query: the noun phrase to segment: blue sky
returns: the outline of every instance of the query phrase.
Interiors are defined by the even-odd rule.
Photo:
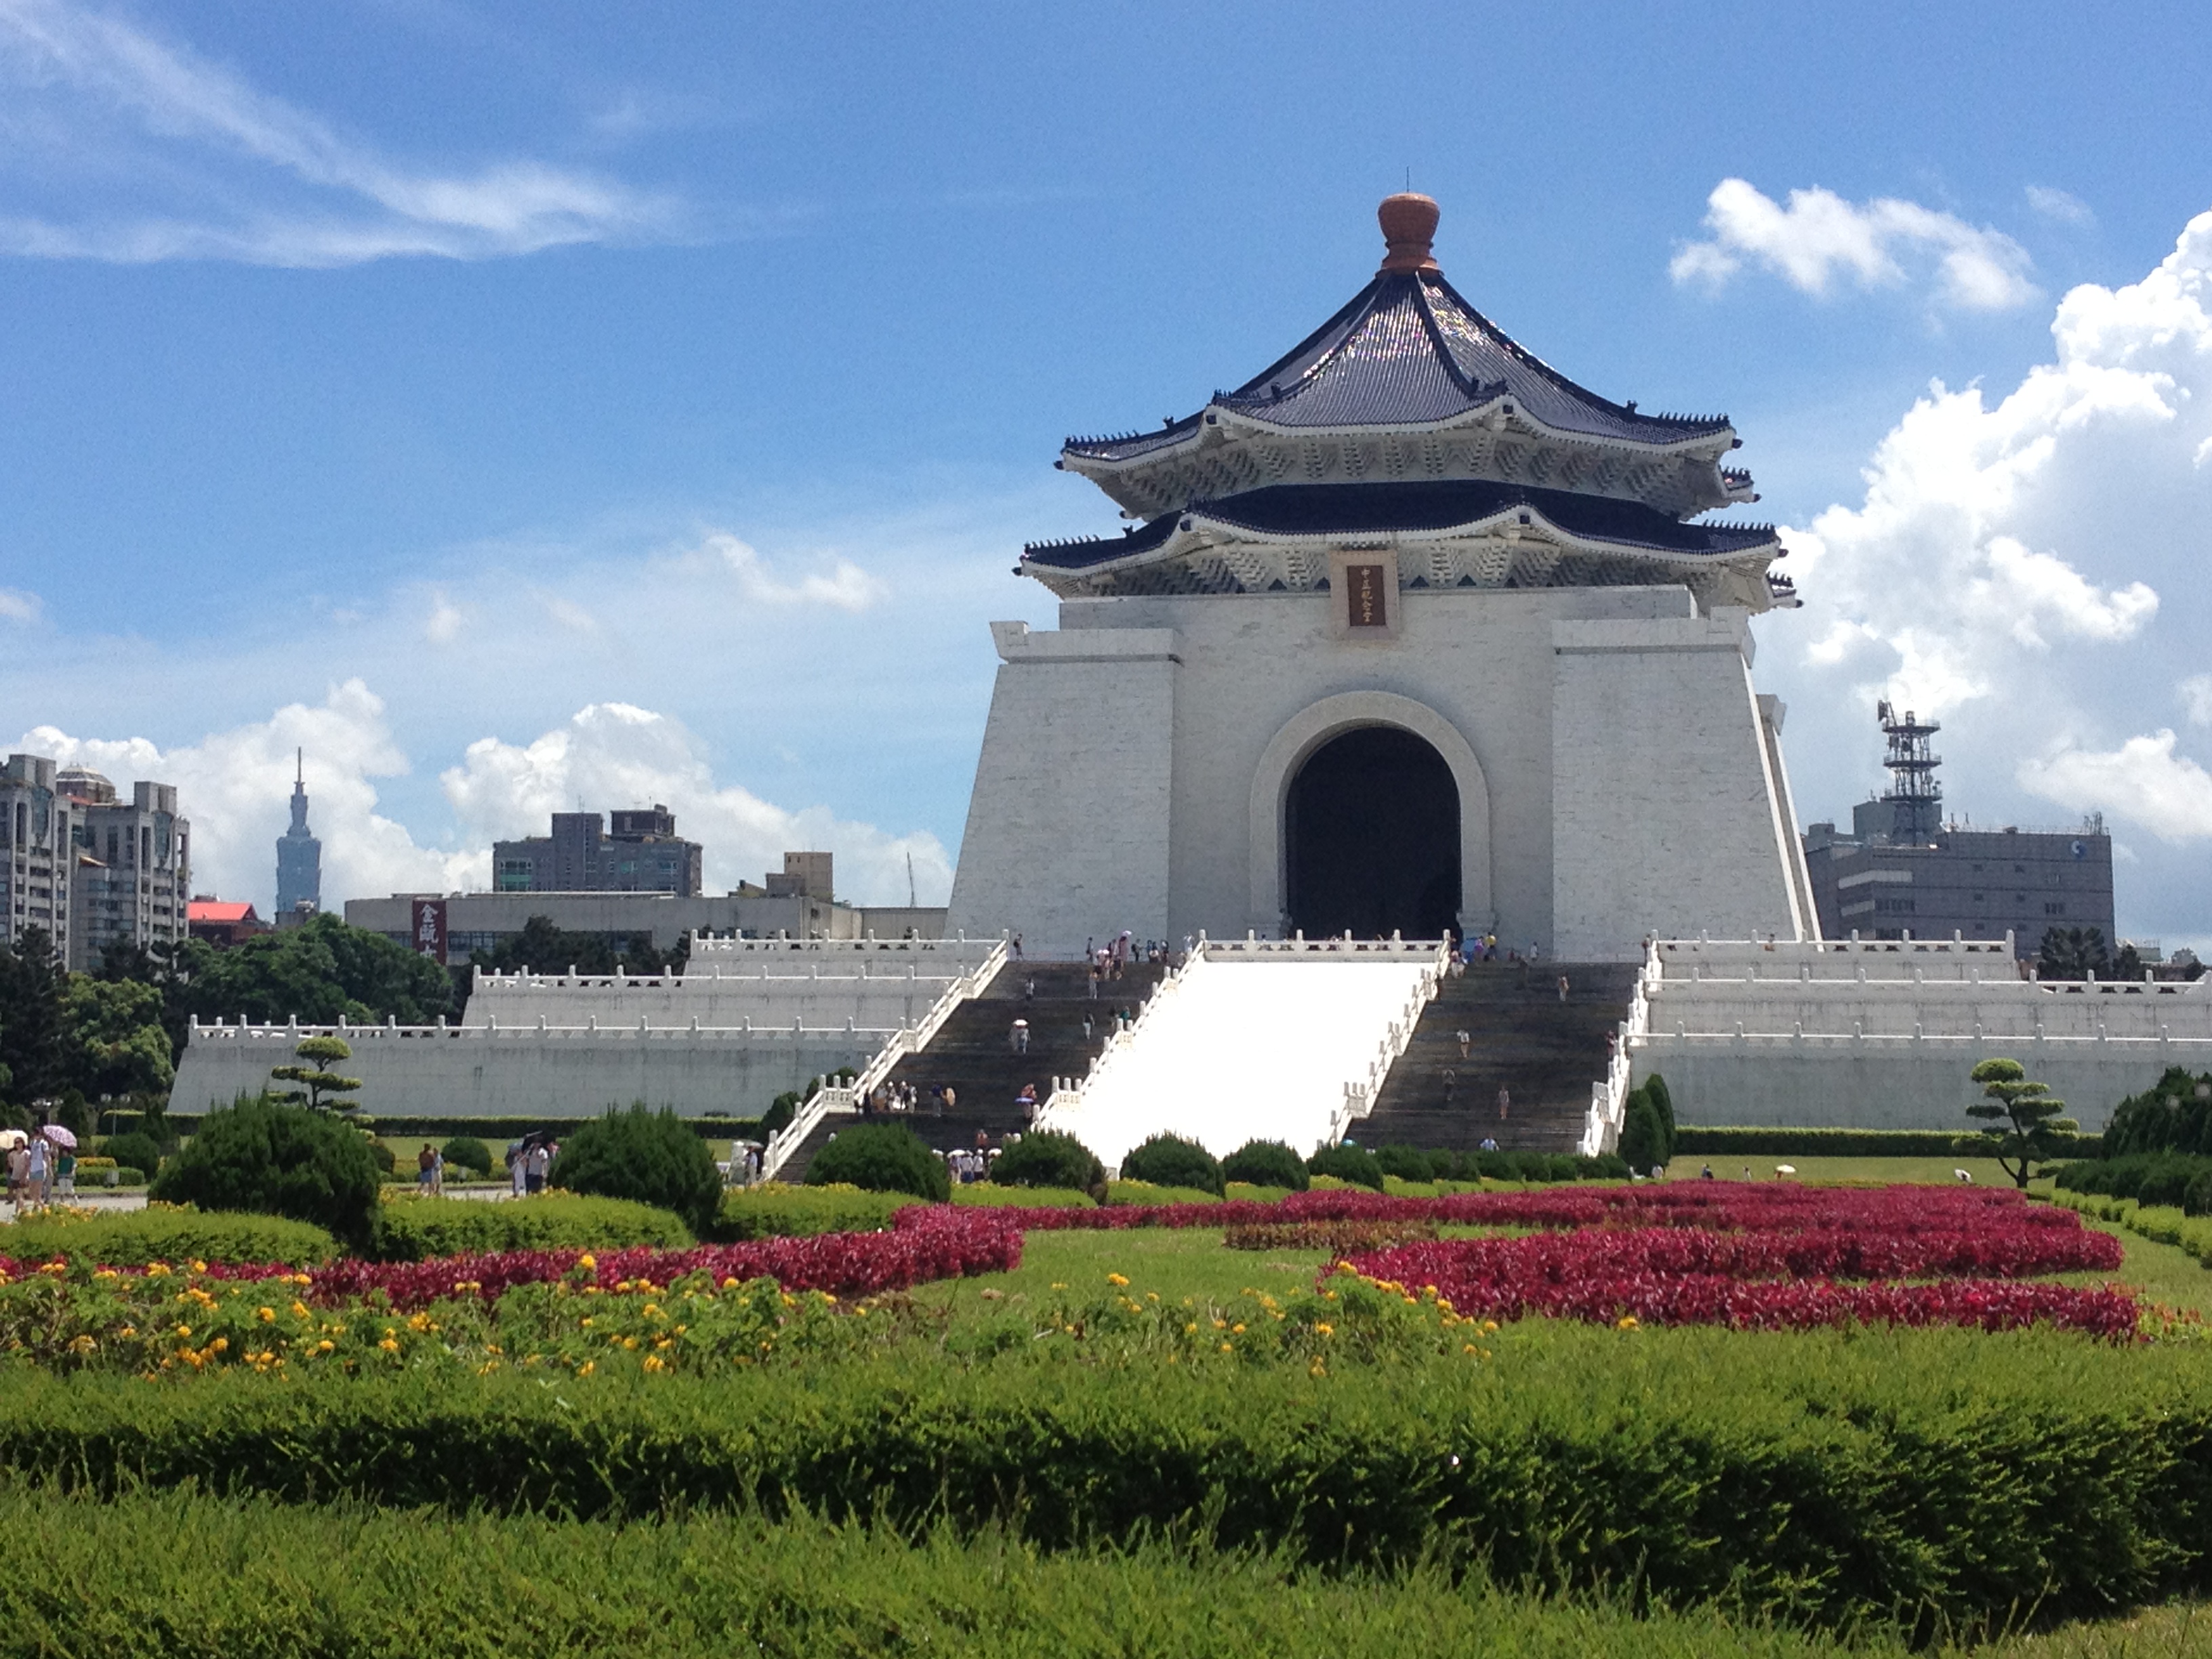
[[[293,746],[307,744],[332,896],[471,879],[490,835],[534,827],[550,806],[669,799],[729,882],[803,839],[837,848],[848,891],[903,897],[906,855],[940,897],[957,844],[994,661],[983,623],[1052,611],[1010,568],[1022,540],[1109,526],[1105,499],[1048,465],[1065,434],[1146,425],[1252,373],[1348,298],[1376,264],[1375,200],[1409,181],[1443,204],[1437,253],[1455,285],[1522,342],[1591,386],[1650,407],[1731,413],[1808,605],[1759,623],[1759,680],[1791,702],[1788,748],[1803,816],[1840,814],[1880,776],[1871,699],[1888,691],[1941,711],[1952,801],[1980,821],[2063,823],[2101,807],[2119,838],[2122,932],[2212,941],[2212,657],[2202,577],[2212,540],[2212,334],[2200,331],[2212,232],[2175,247],[2212,202],[2212,52],[2196,9],[1495,7],[919,8],[877,15],[818,7],[123,4],[0,1],[0,736],[188,786],[207,884],[265,901]]]

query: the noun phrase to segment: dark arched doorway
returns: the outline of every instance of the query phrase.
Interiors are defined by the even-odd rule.
[[[1287,906],[1291,924],[1310,937],[1351,933],[1364,938],[1398,932],[1408,938],[1436,939],[1456,929],[1461,898],[1461,805],[1456,784],[1443,757],[1425,740],[1401,728],[1377,726],[1353,729],[1323,744],[1304,763],[1289,789],[1285,825]]]

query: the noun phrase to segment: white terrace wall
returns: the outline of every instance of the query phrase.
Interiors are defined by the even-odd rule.
[[[465,1011],[465,1024],[471,1028],[495,1024],[508,1028],[533,1024],[635,1026],[642,1018],[659,1027],[729,1029],[855,1024],[865,1029],[887,1030],[920,1023],[961,976],[956,964],[906,964],[896,969],[861,972],[812,965],[799,970],[653,976],[477,974]]]
[[[689,1115],[757,1116],[784,1091],[804,1091],[811,1079],[845,1066],[862,1069],[893,1032],[879,1030],[691,1030],[687,1028],[318,1027],[199,1025],[191,1030],[170,1101],[173,1111],[199,1114],[269,1086],[271,1069],[291,1061],[293,1047],[307,1035],[338,1035],[352,1047],[353,1057],[336,1068],[364,1082],[356,1098],[367,1115],[581,1118],[639,1100]]]
[[[1668,940],[1656,946],[1662,976],[1650,994],[1649,1032],[1629,1038],[1635,1080],[1661,1073],[1685,1123],[1970,1129],[1965,1109],[1978,1095],[1967,1073],[1981,1058],[2013,1057],[2062,1098],[2087,1129],[2101,1128],[2119,1100],[2149,1087],[2170,1065],[2200,1072],[2212,1067],[2212,982],[2041,982],[2021,979],[2009,941],[1830,941],[1813,943]]]

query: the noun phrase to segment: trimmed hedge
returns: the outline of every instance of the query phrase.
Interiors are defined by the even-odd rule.
[[[2206,1267],[2212,1269],[2212,1216],[2189,1216],[2179,1206],[2146,1206],[2133,1199],[2061,1190],[2053,1193],[2053,1201],[2097,1219],[2112,1222],[2152,1242],[2176,1246]]]
[[[1102,1162],[1074,1136],[1060,1133],[1031,1131],[1005,1149],[990,1164],[989,1181],[1007,1187],[1073,1189],[1086,1192],[1103,1189],[1106,1176]]]
[[[1500,1582],[1641,1587],[1662,1604],[1725,1598],[1759,1612],[1839,1625],[1899,1612],[1934,1624],[2093,1613],[2207,1583],[2212,1488],[2212,1397],[2203,1352],[2185,1343],[2119,1349],[2036,1333],[1852,1330],[1773,1337],[1707,1329],[1628,1332],[1533,1322],[1487,1339],[1498,1354],[1335,1370],[1036,1362],[915,1364],[911,1355],[644,1382],[634,1373],[560,1382],[515,1372],[453,1379],[427,1372],[289,1382],[237,1372],[153,1389],[135,1377],[16,1375],[0,1425],[0,1466],[91,1495],[195,1484],[208,1492],[315,1502],[348,1496],[398,1509],[550,1512],[611,1521],[708,1508],[786,1515],[797,1504],[840,1520],[999,1528],[1051,1549],[1190,1533],[1312,1564],[1486,1565]]]
[[[438,1516],[273,1505],[184,1493],[137,1493],[99,1505],[21,1487],[0,1491],[0,1623],[21,1652],[121,1659],[227,1659],[279,1654],[406,1655],[414,1659],[635,1653],[682,1659],[761,1653],[788,1659],[847,1659],[860,1654],[955,1654],[971,1659],[1170,1654],[1189,1659],[1264,1653],[1285,1659],[1400,1659],[1412,1652],[1483,1654],[1486,1659],[1844,1659],[1828,1641],[1734,1620],[1715,1611],[1638,1615],[1626,1598],[1592,1605],[1512,1595],[1431,1568],[1391,1575],[1316,1572],[1180,1540],[1152,1540],[1133,1549],[1042,1555],[1004,1538],[964,1539],[944,1526],[915,1539],[796,1516],[777,1522],[753,1514],[653,1517],[621,1528],[536,1516]],[[1862,1659],[1903,1659],[1887,1641],[1850,1650]]]
[[[1224,1185],[1223,1165],[1198,1141],[1164,1132],[1152,1136],[1125,1154],[1117,1173],[1121,1181],[1140,1182],[1157,1186],[1188,1188],[1219,1196]]]
[[[674,1212],[695,1230],[702,1231],[714,1224],[723,1189],[722,1177],[707,1146],[672,1110],[652,1111],[641,1103],[581,1124],[561,1144],[548,1176],[548,1184],[580,1194],[653,1205]]]
[[[240,1097],[233,1106],[207,1115],[197,1133],[161,1168],[149,1192],[152,1200],[194,1205],[203,1210],[251,1212],[282,1216],[324,1227],[355,1249],[371,1249],[379,1200],[380,1175],[363,1133],[336,1115],[265,1098]]]
[[[953,1206],[988,1208],[1012,1208],[1029,1207],[1087,1209],[1096,1207],[1098,1201],[1088,1192],[1066,1188],[1000,1186],[988,1181],[951,1186],[950,1201]]]
[[[1285,1142],[1255,1139],[1249,1141],[1221,1162],[1224,1182],[1294,1191],[1307,1190],[1310,1178],[1303,1159]]]
[[[152,1261],[179,1263],[198,1260],[230,1263],[283,1263],[296,1267],[317,1267],[338,1255],[338,1242],[326,1231],[310,1224],[276,1217],[159,1206],[137,1211],[102,1211],[82,1218],[35,1214],[0,1231],[0,1254],[22,1261],[48,1261],[57,1255],[113,1267],[142,1267]]]
[[[453,1255],[529,1249],[610,1249],[634,1246],[684,1248],[696,1242],[691,1230],[673,1212],[631,1200],[550,1193],[515,1201],[396,1196],[382,1207],[376,1255],[386,1261],[413,1261]]]
[[[1221,1195],[1206,1189],[1159,1185],[1148,1182],[1119,1179],[1109,1182],[1105,1203],[1108,1207],[1134,1206],[1138,1207],[1182,1204],[1210,1204],[1220,1201]]]
[[[1684,1125],[1676,1130],[1674,1149],[1677,1157],[1782,1156],[1865,1158],[1873,1157],[1989,1157],[1990,1139],[1982,1134],[1938,1130],[1864,1129],[1819,1127],[1705,1127]],[[2098,1135],[2058,1136],[2065,1157],[2094,1158],[2100,1155],[2102,1142]]]
[[[1383,1187],[1384,1170],[1376,1155],[1362,1148],[1347,1144],[1322,1148],[1308,1158],[1306,1166],[1310,1176],[1325,1176],[1381,1192]]]
[[[875,1192],[906,1194],[925,1200],[943,1201],[949,1196],[950,1179],[945,1162],[905,1124],[863,1122],[841,1128],[815,1153],[806,1170],[805,1185],[848,1185]]]
[[[802,1187],[773,1182],[726,1193],[713,1234],[718,1241],[736,1242],[773,1237],[803,1237],[830,1232],[871,1231],[889,1228],[894,1211],[920,1200],[906,1194],[870,1192],[853,1186],[820,1185]]]
[[[2170,1152],[2148,1152],[2074,1162],[2060,1168],[2054,1183],[2061,1190],[2133,1199],[2147,1206],[2178,1206],[2191,1217],[2212,1213],[2212,1156]]]
[[[158,1170],[161,1161],[160,1147],[153,1137],[142,1132],[135,1131],[105,1138],[100,1144],[102,1155],[112,1158],[118,1166],[132,1168],[143,1171]]]

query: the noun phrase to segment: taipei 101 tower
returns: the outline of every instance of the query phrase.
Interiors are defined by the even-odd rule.
[[[303,753],[297,757],[295,789],[290,800],[291,823],[286,833],[276,842],[276,914],[280,924],[319,910],[320,843],[308,828],[309,798],[305,789]]]

